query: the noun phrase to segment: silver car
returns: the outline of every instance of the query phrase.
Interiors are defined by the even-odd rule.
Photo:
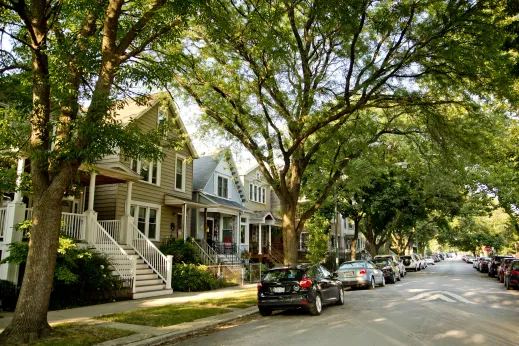
[[[398,265],[399,269],[400,277],[403,278],[406,274],[406,269],[403,263],[403,262],[398,256],[394,255],[377,255],[373,258],[376,259],[383,258],[390,258]]]
[[[364,260],[360,260],[356,261],[350,261],[342,263],[335,274],[338,279],[342,281],[344,287],[352,287],[350,288],[365,287],[370,289],[374,289],[376,285],[385,286],[385,279],[382,270],[377,269],[377,268],[373,262]]]

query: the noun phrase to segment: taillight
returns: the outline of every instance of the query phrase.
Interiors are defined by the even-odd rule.
[[[367,273],[366,269],[361,269],[359,272],[360,275],[363,275]]]
[[[333,273],[337,276],[340,274],[338,273],[340,272],[336,271]]]
[[[257,285],[257,290],[260,291],[262,287],[262,281],[260,281]]]
[[[519,275],[519,271],[513,270],[509,273],[512,275]]]
[[[299,285],[302,288],[310,288],[313,282],[311,278],[309,278],[305,275],[300,282]]]

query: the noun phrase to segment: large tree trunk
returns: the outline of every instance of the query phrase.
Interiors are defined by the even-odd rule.
[[[354,221],[354,226],[355,230],[354,231],[354,235],[353,239],[351,243],[351,247],[350,260],[354,261],[356,258],[356,249],[357,241],[359,233],[359,228],[360,224],[356,218]]]
[[[296,266],[298,261],[298,252],[296,228],[296,206],[293,206],[287,203],[284,208],[282,217],[283,237],[284,259],[284,264],[290,266]]]

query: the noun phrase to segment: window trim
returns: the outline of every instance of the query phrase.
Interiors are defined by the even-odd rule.
[[[222,174],[216,173],[215,176],[214,193],[216,197],[227,199],[231,199],[230,179],[231,178]],[[221,196],[218,193],[218,182],[219,178],[226,179],[227,181],[227,197]]]
[[[169,112],[168,107],[163,107],[159,106],[157,112],[157,124],[159,125],[161,124],[160,117],[161,110],[165,116],[164,117],[164,122],[168,122],[167,121],[169,118]]]
[[[151,160],[150,162],[149,160],[149,171],[150,173],[153,169],[153,163],[156,162],[157,172],[157,182],[155,183],[152,182],[152,176],[153,175],[149,174],[148,180],[141,179],[138,181],[143,182],[152,185],[156,186],[160,186],[161,180],[161,162],[159,161],[155,161]],[[139,175],[141,170],[142,160],[138,159],[131,159],[130,164],[130,169],[134,170],[133,169],[133,165],[135,161],[137,163],[135,172]]]
[[[174,177],[175,175],[174,183],[174,187],[175,191],[184,192],[186,191],[186,165],[187,167],[186,160],[186,156],[178,154],[176,154],[175,157],[175,164]],[[177,162],[178,158],[182,160],[182,187],[181,189],[177,188]]]
[[[158,241],[160,240],[161,226],[161,205],[145,202],[130,200],[130,207],[132,206],[157,209],[156,222],[157,227],[156,230],[156,234],[155,238],[150,238],[148,234],[149,234],[149,209],[146,213],[146,219],[147,217],[146,225],[147,235],[145,230],[144,234],[151,240]],[[138,217],[134,216],[134,224],[137,228],[137,221],[135,221]],[[130,211],[128,209],[127,214],[130,215]]]
[[[254,184],[255,183],[250,182],[249,185],[249,201],[257,203],[266,204],[267,204],[267,199],[266,195],[267,191],[266,187]]]

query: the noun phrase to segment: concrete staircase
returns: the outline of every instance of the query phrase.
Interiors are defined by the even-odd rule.
[[[166,289],[166,284],[152,268],[146,263],[142,257],[137,254],[135,250],[129,245],[120,245],[129,255],[135,255],[139,256],[137,262],[137,266],[135,288],[135,293],[133,293],[133,299],[138,299],[166,295],[174,293],[172,289]]]

